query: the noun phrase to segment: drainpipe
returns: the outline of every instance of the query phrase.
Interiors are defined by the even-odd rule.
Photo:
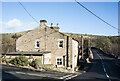
[[[82,59],[84,59],[83,50],[84,52],[84,42],[83,35],[81,36],[82,40]]]
[[[67,36],[67,38],[66,45],[67,43],[66,52],[66,67],[70,66],[69,65],[68,63],[69,55],[69,36]]]

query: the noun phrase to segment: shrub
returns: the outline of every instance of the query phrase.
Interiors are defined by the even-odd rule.
[[[30,62],[30,65],[36,68],[40,68],[38,67],[42,65],[42,60],[40,59],[35,59],[34,62],[33,60],[31,64]]]
[[[29,59],[33,59],[33,55],[32,54],[29,58]]]
[[[13,40],[14,39],[17,39],[23,35],[19,35],[16,34],[12,35]]]
[[[10,63],[18,66],[27,66],[29,62],[28,63],[28,59],[24,56],[23,55],[19,56],[14,58],[15,59],[10,60],[9,64]]]
[[[53,70],[54,66],[51,64],[42,64],[42,60],[40,59],[36,59],[30,63],[30,66],[35,67],[33,68],[40,69],[38,68],[43,69],[45,69],[43,70],[49,71]]]
[[[0,62],[7,63],[8,63],[6,57],[5,59],[6,55],[2,55],[0,58]]]
[[[80,66],[76,66],[75,69],[78,69],[82,66],[78,65]]]

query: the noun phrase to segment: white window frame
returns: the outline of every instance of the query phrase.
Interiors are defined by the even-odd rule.
[[[40,42],[41,41],[37,40],[35,42],[35,48],[40,48]],[[39,42],[39,47],[37,47],[37,42]]]
[[[63,48],[64,46],[64,39],[58,39],[58,48]],[[63,47],[59,47],[60,41],[63,41]]]
[[[61,57],[57,57],[56,60],[56,65],[58,66],[62,66],[63,64],[63,58]],[[62,60],[58,62],[62,62],[62,64],[61,65],[57,63],[59,58],[60,59]]]

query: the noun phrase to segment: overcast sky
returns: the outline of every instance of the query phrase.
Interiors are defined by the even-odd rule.
[[[83,8],[76,3],[74,2],[21,2],[25,7],[28,11],[38,22],[43,19],[47,20],[47,24],[49,27],[52,22],[54,26],[55,25],[58,23],[59,23],[61,33],[62,32],[75,33],[82,34],[86,34],[101,35],[105,35],[109,36],[114,35],[118,35],[118,31],[111,27],[107,25],[98,19]],[[18,2],[3,2],[2,5],[2,21],[3,19],[2,26],[2,32],[5,33],[19,32],[29,30],[36,28],[36,27],[40,25],[34,21],[26,12]],[[82,4],[97,15],[112,25],[116,27],[118,27],[118,3],[116,2],[81,2],[81,4]]]

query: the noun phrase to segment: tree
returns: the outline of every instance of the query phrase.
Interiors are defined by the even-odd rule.
[[[106,37],[100,37],[96,39],[95,43],[95,47],[100,48],[106,53],[110,53],[111,48],[112,44],[110,39]]]

